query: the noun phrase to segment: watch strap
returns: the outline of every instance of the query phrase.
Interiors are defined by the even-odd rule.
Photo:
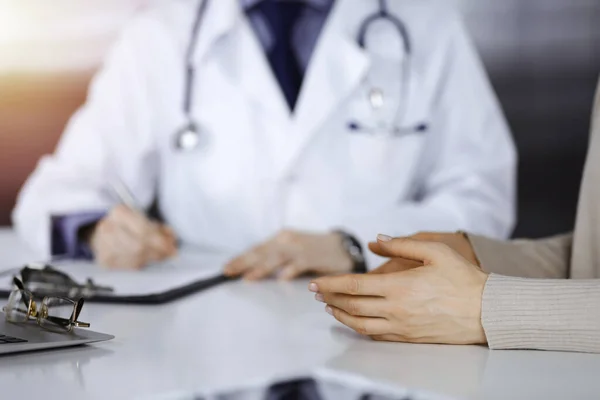
[[[368,271],[364,254],[362,246],[358,239],[352,235],[344,231],[340,230],[334,231],[341,236],[342,240],[342,244],[345,250],[352,260],[353,264],[352,271],[354,273],[365,273]]]

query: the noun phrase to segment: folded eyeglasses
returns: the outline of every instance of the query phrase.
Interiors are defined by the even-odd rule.
[[[78,319],[84,304],[84,299],[74,300],[66,297],[54,296],[45,296],[40,303],[34,300],[34,295],[30,291],[25,289],[22,281],[18,278],[14,276],[13,281],[15,288],[10,295],[7,304],[3,308],[6,320],[13,323],[25,323],[30,320],[35,319],[40,327],[50,331],[62,333],[67,333],[72,331],[74,327],[80,327],[84,328],[91,327],[89,323],[79,321]]]

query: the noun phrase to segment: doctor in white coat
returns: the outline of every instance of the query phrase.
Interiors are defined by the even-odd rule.
[[[225,272],[255,280],[275,274],[290,279],[306,272],[331,273],[378,267],[380,259],[361,250],[381,231],[399,237],[423,230],[462,230],[502,239],[511,233],[515,211],[515,152],[510,133],[481,64],[457,14],[443,0],[304,0],[302,12],[279,10],[275,0],[175,0],[143,13],[125,30],[92,83],[86,104],[73,116],[54,154],[43,158],[21,191],[13,217],[17,232],[44,257],[59,253],[92,257],[109,267],[138,268],[174,254],[176,242],[225,252],[233,256]],[[124,183],[143,209],[157,203],[162,223],[117,202],[110,189],[115,180]],[[297,92],[289,94],[280,75],[282,62],[290,64],[290,54],[295,54]],[[300,19],[285,20],[296,12]],[[312,32],[314,39],[302,41]]]

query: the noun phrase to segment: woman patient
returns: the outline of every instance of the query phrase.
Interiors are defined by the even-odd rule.
[[[391,238],[381,234],[369,248],[374,252],[392,259],[377,270],[368,275],[349,275],[319,278],[310,283],[309,289],[316,293],[316,299],[327,304],[326,310],[341,322],[360,333],[379,340],[425,343],[460,344],[487,344],[492,349],[534,349],[591,352],[600,352],[600,86],[596,101],[589,152],[580,195],[575,229],[573,233],[540,240],[521,240],[502,242],[460,233],[450,234],[424,233],[408,238]]]

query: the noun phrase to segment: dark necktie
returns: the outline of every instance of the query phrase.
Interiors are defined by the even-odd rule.
[[[261,0],[254,8],[261,13],[269,27],[274,38],[274,44],[267,56],[273,71],[278,81],[282,91],[291,110],[293,111],[298,97],[303,78],[303,74],[293,48],[292,40],[295,26],[305,6],[301,1],[293,1]]]

